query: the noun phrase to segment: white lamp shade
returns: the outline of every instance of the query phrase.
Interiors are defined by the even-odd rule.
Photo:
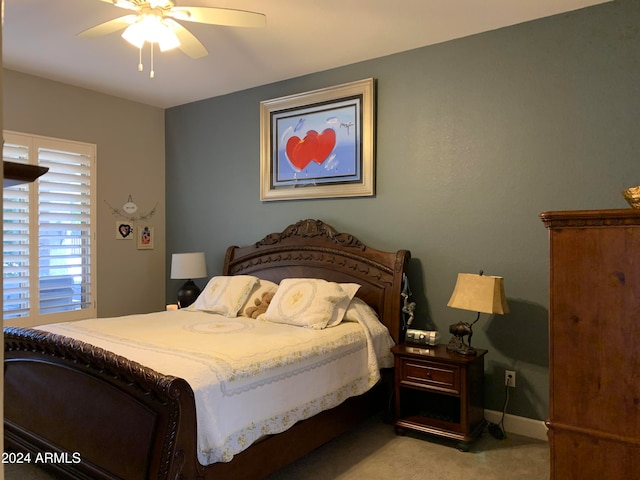
[[[489,276],[474,274],[459,273],[455,287],[451,297],[448,303],[448,306],[455,308],[491,314],[502,314],[509,313],[509,309],[505,295],[503,277]]]
[[[171,279],[184,279],[203,278],[207,276],[206,262],[204,252],[197,252],[193,253],[186,253],[172,254],[171,273]]]

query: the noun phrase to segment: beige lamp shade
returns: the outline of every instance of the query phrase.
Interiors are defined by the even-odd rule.
[[[186,279],[203,278],[207,276],[206,262],[204,252],[196,252],[194,253],[182,253],[172,254],[171,272],[170,279]]]
[[[447,305],[450,307],[484,313],[493,314],[502,314],[509,313],[509,308],[506,299],[504,288],[503,277],[463,273],[459,273],[455,287],[451,297]]]

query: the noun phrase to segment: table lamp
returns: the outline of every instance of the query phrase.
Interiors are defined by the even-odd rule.
[[[475,355],[476,351],[471,347],[472,327],[479,319],[480,313],[497,314],[510,313],[505,296],[503,278],[495,276],[485,276],[481,270],[479,274],[459,273],[452,295],[447,305],[450,307],[477,312],[477,318],[471,323],[459,322],[450,326],[449,331],[453,335],[447,347],[448,350],[465,355]],[[464,342],[464,336],[468,336],[468,343]]]
[[[201,292],[200,288],[193,282],[193,278],[202,278],[207,276],[207,272],[204,252],[198,252],[194,253],[184,253],[172,254],[171,272],[170,279],[185,279],[187,280],[180,288],[177,293],[178,308],[184,308],[192,304],[197,298]]]

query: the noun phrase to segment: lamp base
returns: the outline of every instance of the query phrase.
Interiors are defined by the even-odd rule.
[[[471,347],[470,342],[472,334],[472,329],[471,324],[463,322],[459,322],[450,326],[449,331],[453,336],[446,348],[450,351],[463,355],[473,356],[477,354],[476,350]],[[469,342],[467,345],[464,341],[464,337],[468,335],[469,337]]]
[[[189,278],[182,286],[177,293],[178,308],[185,308],[193,304],[201,292],[200,288]]]

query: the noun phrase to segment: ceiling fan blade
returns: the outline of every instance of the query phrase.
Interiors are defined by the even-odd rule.
[[[85,30],[77,34],[76,36],[90,38],[110,34],[126,27],[134,23],[138,16],[133,14],[120,17],[103,23]]]
[[[178,48],[191,58],[199,58],[207,55],[208,51],[200,41],[187,29],[178,23],[170,19],[165,19],[166,22],[171,25],[171,27],[178,38],[180,42],[180,46]]]
[[[130,0],[100,0],[100,1],[111,4],[118,7],[131,10],[137,10],[140,8]]]
[[[250,27],[266,27],[266,15],[259,13],[240,10],[211,7],[173,7],[166,15],[181,20],[209,24],[229,26]]]

